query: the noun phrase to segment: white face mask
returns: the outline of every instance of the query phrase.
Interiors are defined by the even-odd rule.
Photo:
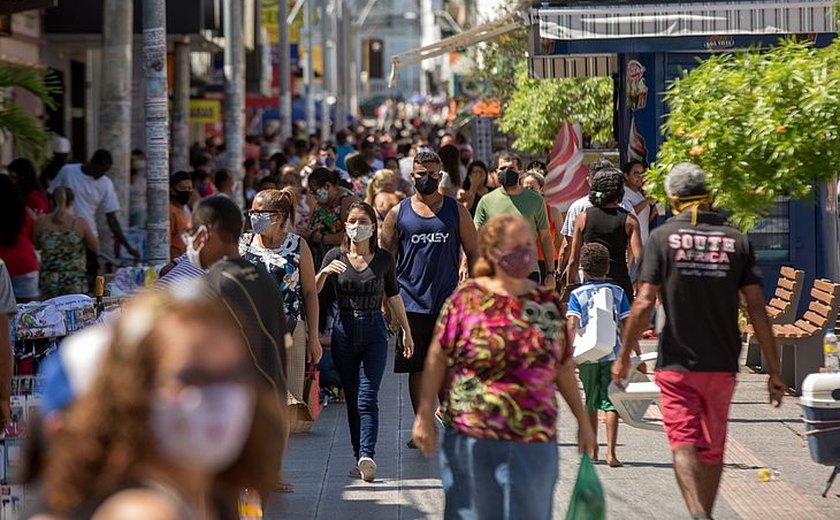
[[[183,390],[179,396],[174,398],[154,397],[151,408],[150,425],[159,450],[162,455],[185,467],[199,467],[213,473],[218,473],[229,467],[240,455],[252,426],[256,397],[254,391],[247,385],[240,383],[219,383],[198,387],[189,387]]]
[[[345,228],[346,233],[351,241],[358,243],[363,242],[369,239],[373,236],[373,225],[352,224],[348,224]]]
[[[195,267],[199,269],[203,269],[200,258],[200,253],[206,242],[197,247],[195,246],[195,242],[198,236],[207,231],[206,225],[201,225],[194,235],[188,235],[183,238],[186,245],[186,252],[187,260]]]

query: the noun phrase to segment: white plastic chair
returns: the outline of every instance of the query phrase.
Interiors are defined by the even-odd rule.
[[[636,428],[658,431],[664,430],[660,412],[654,417],[648,416],[648,412],[651,405],[656,405],[658,411],[658,403],[661,389],[647,375],[635,370],[641,362],[653,364],[659,355],[653,352],[631,358],[632,364],[629,380],[623,391],[611,382],[608,391],[610,399],[621,419],[627,424]]]

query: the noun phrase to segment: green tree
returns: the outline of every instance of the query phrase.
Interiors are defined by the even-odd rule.
[[[664,198],[664,177],[675,164],[684,161],[694,162],[706,170],[708,183],[716,195],[716,205],[733,211],[733,221],[745,230],[751,228],[778,196],[788,196],[801,200],[812,197],[814,185],[832,178],[840,169],[840,46],[837,42],[825,49],[817,49],[807,43],[782,40],[778,46],[763,52],[757,49],[731,54],[714,55],[670,85],[664,97],[671,113],[662,128],[667,139],[660,150],[649,180],[654,194]]]
[[[60,87],[57,81],[48,71],[39,69],[0,62],[0,131],[14,138],[17,155],[29,158],[38,163],[42,162],[46,156],[46,151],[50,136],[39,119],[25,110],[9,96],[10,89],[16,87],[29,92],[35,96],[48,107],[52,108],[56,107],[54,96],[60,93]]]
[[[531,79],[528,74],[527,65],[524,60],[518,65],[515,77],[515,88],[511,98],[504,106],[499,126],[501,130],[515,137],[514,148],[523,152],[538,155],[544,154],[553,145],[559,129],[565,122],[580,123],[583,127],[584,133],[599,141],[606,142],[613,138],[613,82],[611,78],[601,78],[541,80]]]

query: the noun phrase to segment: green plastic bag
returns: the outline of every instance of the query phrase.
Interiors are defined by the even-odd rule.
[[[576,482],[571,497],[568,510],[566,516],[566,520],[606,520],[606,507],[603,489],[597,475],[595,467],[590,457],[585,453],[582,457]]]

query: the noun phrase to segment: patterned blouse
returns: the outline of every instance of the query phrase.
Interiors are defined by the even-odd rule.
[[[72,231],[50,231],[42,234],[38,237],[38,248],[42,251],[40,271],[40,288],[41,296],[44,300],[59,296],[70,294],[83,294],[87,292],[88,288],[86,277],[86,249],[82,238]]]
[[[444,306],[436,329],[448,366],[447,397],[444,407],[453,427],[461,434],[486,439],[528,442],[551,442],[555,439],[558,408],[555,394],[558,366],[572,354],[566,347],[565,323],[553,294],[540,288],[518,297],[500,295],[487,290],[474,281],[470,281],[452,295]]]
[[[305,320],[305,314],[300,273],[301,239],[297,234],[289,233],[282,246],[275,249],[267,249],[259,247],[253,243],[255,235],[251,233],[245,233],[240,240],[240,254],[243,258],[256,265],[262,264],[277,282],[284,297],[284,311],[289,322]]]

